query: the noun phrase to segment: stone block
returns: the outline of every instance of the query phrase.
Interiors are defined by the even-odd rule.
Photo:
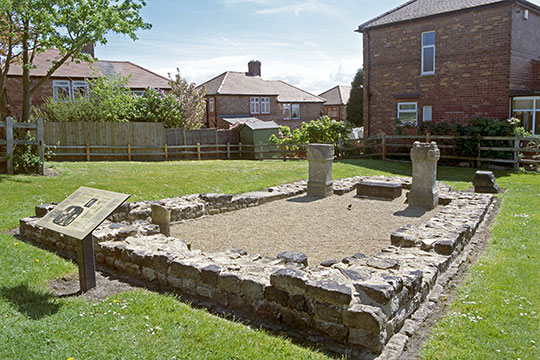
[[[362,329],[370,333],[380,333],[384,327],[386,317],[380,308],[372,306],[360,304],[355,304],[343,312],[343,324],[350,328]]]
[[[218,277],[221,271],[220,267],[216,265],[211,265],[201,268],[201,272],[200,276],[202,281],[206,284],[214,286],[217,286],[218,282]]]
[[[410,206],[416,206],[428,209],[434,209],[438,204],[438,193],[436,188],[437,168],[437,162],[440,157],[440,152],[435,141],[429,144],[425,143],[415,142],[411,151],[411,155],[413,171],[413,176],[412,187],[408,197]]]
[[[282,252],[277,255],[278,259],[280,259],[286,262],[286,263],[290,263],[299,264],[304,266],[308,266],[308,258],[306,254],[302,252],[284,251],[286,252]]]
[[[370,298],[374,300],[378,303],[383,305],[388,303],[394,294],[394,290],[393,286],[385,282],[367,281],[368,282],[356,283],[354,285],[357,290],[362,292]]]
[[[289,297],[288,293],[273,286],[269,286],[264,289],[264,298],[268,301],[276,303],[284,307],[288,306]]]
[[[357,345],[367,349],[376,354],[378,354],[382,352],[384,346],[384,342],[381,335],[367,332],[365,330],[353,328],[349,329],[348,341],[350,344]]]
[[[342,342],[346,340],[348,335],[348,329],[344,326],[340,324],[332,323],[317,319],[313,319],[313,328],[318,332],[328,337],[337,341]]]
[[[168,274],[180,278],[185,279],[190,279],[197,282],[201,281],[201,274],[200,270],[193,265],[186,263],[181,260],[175,260],[170,263],[168,270]]]
[[[357,196],[390,199],[394,199],[398,198],[402,196],[402,188],[401,183],[382,182],[374,181],[360,181],[356,186]]]
[[[35,207],[35,213],[37,217],[43,217],[49,213],[53,208],[54,210],[55,205],[47,204],[42,204]]]
[[[367,264],[370,267],[383,270],[394,269],[399,269],[399,264],[397,260],[386,258],[372,257],[368,259]]]
[[[294,329],[309,330],[311,326],[309,317],[304,315],[301,313],[293,310],[287,309],[282,309],[281,312],[282,320],[285,325]]]
[[[307,291],[309,295],[319,301],[337,305],[349,305],[352,299],[352,289],[344,282],[340,282],[334,279],[325,279],[311,282],[307,286]]]
[[[473,181],[473,184],[475,188],[475,192],[480,193],[490,193],[495,194],[501,191],[496,183],[496,179],[492,171],[476,171]]]
[[[247,278],[241,281],[241,293],[247,298],[251,300],[258,300],[264,298],[264,290],[265,286],[262,282]]]
[[[319,318],[323,320],[335,323],[342,323],[342,308],[334,305],[323,303],[315,302],[314,306],[315,310],[315,315]]]
[[[295,269],[287,268],[283,268],[271,274],[270,279],[271,284],[277,288],[285,291],[291,294],[300,293],[304,293],[306,289],[306,283],[308,280],[305,272],[300,271]]]
[[[164,206],[157,204],[151,204],[151,211],[152,223],[158,225],[160,228],[160,232],[166,236],[170,236],[171,211]]]
[[[219,273],[218,284],[221,289],[227,292],[235,294],[241,294],[241,289],[242,281],[238,274],[232,273]]]

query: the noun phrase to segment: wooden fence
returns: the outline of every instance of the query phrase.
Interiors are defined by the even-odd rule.
[[[415,141],[427,142],[436,141],[441,152],[441,159],[473,162],[478,168],[484,162],[508,164],[518,169],[520,164],[529,165],[540,165],[540,137],[502,136],[484,136],[480,137],[460,136],[439,136],[428,133],[424,136],[414,135],[407,136],[395,135],[387,135],[383,133],[381,135],[368,138],[361,147],[354,149],[343,149],[346,155],[356,151],[355,157],[379,157],[384,160],[388,157],[410,157],[410,150]],[[468,149],[470,154],[460,154],[466,142],[476,145],[474,149]]]
[[[43,175],[44,148],[43,130],[44,128],[42,119],[38,119],[36,123],[20,123],[14,122],[12,118],[8,117],[5,121],[0,121],[1,134],[0,141],[0,161],[5,163],[6,172],[12,175],[14,171],[13,164],[13,157],[15,146],[20,145],[29,145],[37,147],[37,154],[41,159],[41,164],[38,171]],[[15,135],[16,129],[31,130],[36,131],[35,140],[19,139]]]

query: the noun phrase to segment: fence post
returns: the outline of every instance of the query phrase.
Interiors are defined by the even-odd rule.
[[[7,117],[5,122],[6,126],[6,141],[7,163],[7,170],[8,174],[13,174],[13,144],[14,146],[13,139],[13,120],[11,117]]]
[[[426,143],[431,143],[431,133],[432,132],[428,131],[426,133]]]
[[[382,143],[381,141],[382,149],[382,159],[383,161],[386,160],[386,155],[387,151],[386,144],[386,136],[385,132],[383,132],[381,133],[381,137]]]
[[[239,142],[239,156],[241,160],[242,157],[242,144],[243,143]]]
[[[128,160],[130,163],[132,159],[131,146],[130,144],[127,145],[128,156]]]
[[[477,159],[476,163],[477,163],[476,167],[479,168],[480,168],[482,164],[480,160],[479,160],[481,157],[481,138],[478,139],[477,148]]]
[[[168,145],[166,144],[165,143],[164,147],[165,161],[168,161]]]
[[[282,143],[280,146],[280,149],[282,153],[283,161],[285,162],[287,159],[286,154],[285,147]]]
[[[43,119],[38,117],[37,121],[36,136],[38,156],[40,157],[39,174],[42,175],[44,174],[44,149],[43,128]]]
[[[230,160],[231,158],[231,153],[230,142],[228,142],[227,145],[227,159]]]
[[[201,158],[201,150],[200,143],[197,143],[197,158],[200,162]]]
[[[517,135],[514,141],[514,159],[515,163],[514,164],[514,168],[515,170],[519,170],[520,162],[519,163],[520,157],[520,150],[519,152],[520,146],[520,139],[519,135]]]

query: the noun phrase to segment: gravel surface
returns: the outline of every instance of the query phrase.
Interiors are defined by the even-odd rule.
[[[418,225],[435,215],[438,209],[427,212],[418,208],[409,208],[405,202],[405,195],[393,201],[376,200],[356,197],[354,192],[341,196],[332,196],[318,201],[304,195],[284,200],[275,201],[259,206],[188,221],[171,227],[171,236],[191,241],[193,249],[200,249],[207,252],[224,251],[234,247],[246,249],[249,253],[255,253],[272,257],[283,251],[297,251],[307,253],[309,265],[318,265],[321,261],[333,259],[338,260],[356,253],[362,253],[371,256],[390,244],[390,234],[399,227],[409,224]]]

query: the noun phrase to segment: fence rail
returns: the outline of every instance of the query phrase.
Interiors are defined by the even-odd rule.
[[[384,160],[389,156],[406,157],[410,156],[409,151],[414,141],[420,141],[425,142],[438,141],[438,146],[441,151],[441,159],[472,161],[478,166],[485,162],[509,164],[513,165],[515,169],[519,168],[520,164],[535,165],[540,165],[540,160],[537,155],[540,154],[540,137],[508,136],[485,136],[481,137],[461,136],[448,136],[432,135],[428,133],[425,135],[387,135],[383,133],[377,136],[367,138],[357,157],[379,157]],[[460,155],[451,151],[456,152],[461,148],[456,144],[446,143],[444,142],[468,141],[466,140],[476,141],[477,145],[474,151],[476,155]],[[494,157],[492,155],[502,155],[497,153],[509,153],[508,159],[506,156]],[[352,150],[345,148],[344,153],[350,152]],[[486,144],[486,142],[496,142],[496,144]]]
[[[0,121],[0,128],[4,128],[5,138],[0,138],[0,146],[6,147],[4,151],[0,151],[0,162],[5,162],[7,173],[13,174],[14,170],[13,165],[13,158],[15,146],[20,145],[29,145],[37,147],[37,154],[41,160],[38,172],[43,175],[44,150],[43,131],[43,119],[38,119],[36,123],[15,123],[11,117],[7,117],[5,121]],[[15,138],[15,130],[18,129],[34,130],[36,133],[35,140],[21,140]]]

